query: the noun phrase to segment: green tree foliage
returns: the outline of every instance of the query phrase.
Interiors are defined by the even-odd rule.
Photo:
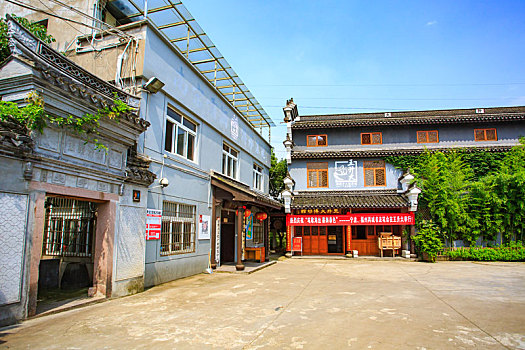
[[[422,155],[418,169],[414,170],[418,185],[422,190],[420,202],[422,206],[428,208],[432,220],[439,227],[440,231],[443,235],[443,239],[447,238],[450,242],[466,231],[469,221],[467,191],[472,172],[469,166],[463,160],[461,154],[454,152],[445,153],[441,152],[427,152]]]
[[[36,92],[31,92],[25,100],[26,104],[20,108],[17,103],[6,101],[0,101],[0,122],[14,122],[23,127],[28,133],[35,131],[42,133],[44,129],[49,124],[68,129],[79,135],[83,135],[88,137],[88,141],[92,141],[97,149],[108,149],[96,137],[101,118],[106,117],[117,121],[122,113],[128,113],[131,109],[129,106],[115,97],[113,104],[100,109],[94,114],[86,114],[81,118],[70,116],[55,116],[47,114],[44,107],[44,102],[40,95]]]
[[[418,228],[418,232],[413,238],[415,244],[418,250],[422,253],[426,253],[428,256],[430,262],[434,262],[437,255],[441,252],[443,248],[443,244],[440,238],[441,234],[438,226],[431,221],[424,220],[419,223]]]
[[[269,185],[270,183],[269,190],[271,196],[277,197],[284,188],[283,180],[286,176],[288,171],[287,164],[285,159],[278,160],[272,148],[271,153],[271,166],[269,174]]]
[[[398,168],[409,169],[415,175],[417,184],[422,190],[419,203],[422,212],[428,210],[430,217],[439,228],[445,238],[450,242],[455,239],[461,239],[471,246],[481,237],[485,240],[494,241],[500,232],[506,242],[513,240],[523,241],[525,229],[525,141],[521,139],[521,145],[512,148],[509,152],[490,152],[482,150],[469,151],[461,150],[444,153],[427,151],[418,156],[391,156],[385,160]]]
[[[481,236],[493,240],[498,232],[502,232],[506,241],[513,239],[523,240],[525,228],[525,147],[522,140],[520,145],[515,147],[504,156],[500,163],[499,171],[487,176],[471,184],[471,189],[469,193],[470,213],[473,224],[473,236],[477,237]]]
[[[22,17],[11,15],[14,19],[38,38],[45,43],[49,44],[56,41],[52,36],[47,34],[47,29],[43,26],[37,23],[32,22]],[[10,48],[9,50],[7,31],[8,33],[7,23],[7,19],[0,19],[0,63],[4,61],[10,54]]]
[[[472,172],[473,180],[479,179],[482,177],[498,171],[500,167],[501,163],[505,156],[505,153],[501,152],[492,152],[484,150],[469,150],[459,149],[453,152],[461,155],[463,161],[470,166]],[[404,170],[409,170],[413,173],[420,169],[422,161],[426,158],[422,155],[404,155],[402,156],[389,156],[385,158],[385,161],[395,166],[396,168]]]

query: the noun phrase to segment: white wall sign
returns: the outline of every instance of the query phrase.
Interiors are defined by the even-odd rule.
[[[216,217],[216,251],[215,258],[217,265],[221,266],[220,265],[220,255],[221,251],[220,244],[221,220],[220,215],[217,219]]]
[[[346,161],[336,161],[335,166],[334,175],[336,187],[344,188],[357,187],[357,161],[350,160]]]
[[[200,215],[199,220],[199,226],[198,239],[203,240],[210,239],[210,216],[208,215]]]
[[[146,228],[146,240],[151,240],[160,239],[161,234],[162,214],[162,210],[152,209],[147,209]]]
[[[230,122],[231,130],[231,135],[232,139],[237,140],[237,139],[239,135],[239,122],[238,117],[234,115],[231,120]]]

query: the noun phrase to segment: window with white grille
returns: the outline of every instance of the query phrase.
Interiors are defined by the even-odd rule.
[[[163,202],[161,237],[161,255],[169,255],[195,252],[195,230],[196,226],[195,222],[196,212],[196,206],[167,201]]]

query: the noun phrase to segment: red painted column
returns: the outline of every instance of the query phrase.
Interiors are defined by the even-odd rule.
[[[352,226],[347,226],[347,230],[346,249],[346,253],[351,252],[352,248],[351,249],[352,232]]]

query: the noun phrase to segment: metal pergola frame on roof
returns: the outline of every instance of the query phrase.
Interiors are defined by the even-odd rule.
[[[270,127],[275,125],[269,116],[213,43],[186,8],[181,1],[161,0],[117,0],[112,2],[123,11],[123,17],[118,18],[118,22],[132,22],[147,18],[166,38],[215,88],[255,129],[259,128],[261,134],[263,128],[268,127],[268,135],[270,135]],[[131,5],[131,7],[125,7],[125,3]]]

